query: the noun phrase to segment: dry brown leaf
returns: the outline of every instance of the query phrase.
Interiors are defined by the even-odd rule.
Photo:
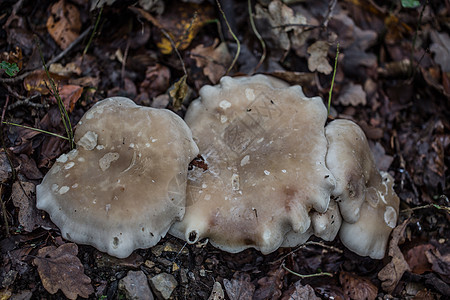
[[[225,75],[229,64],[231,63],[232,58],[229,52],[225,43],[219,43],[219,39],[215,39],[214,44],[206,48],[204,45],[199,45],[191,51],[191,56],[196,62],[197,67],[202,68],[203,72],[213,84],[218,83],[221,77]]]
[[[274,0],[269,3],[267,9],[258,3],[255,7],[255,20],[259,31],[271,50],[276,50],[271,56],[275,55],[275,59],[279,59],[285,55],[283,52],[288,51],[293,44],[297,48],[301,47],[311,32],[305,31],[301,25],[307,25],[307,20],[304,16],[297,13],[291,8],[279,0]],[[293,24],[295,26],[286,26]]]
[[[432,39],[433,43],[429,49],[435,54],[434,58],[435,62],[439,64],[441,68],[444,73],[450,72],[450,36],[446,33],[439,33],[433,30],[430,34]]]
[[[81,96],[83,91],[83,87],[76,85],[64,85],[58,91],[62,101],[63,101],[65,108],[69,113],[73,111],[74,108],[76,103]]]
[[[271,271],[266,275],[269,275],[258,280],[258,288],[255,292],[253,296],[253,300],[264,299],[275,299],[279,298],[282,294],[283,283],[282,280],[286,271],[282,267]]]
[[[366,94],[360,84],[353,84],[351,81],[350,83],[344,86],[341,91],[337,100],[338,103],[346,106],[350,105],[355,106],[362,104],[360,105],[366,105]]]
[[[37,92],[43,95],[49,94],[49,87],[51,87],[49,80],[45,71],[43,70],[36,70],[26,77],[23,82],[24,87],[29,93]],[[52,73],[48,73],[58,86],[65,77]]]
[[[75,299],[79,296],[85,298],[94,292],[90,278],[84,274],[84,268],[77,256],[78,248],[76,244],[72,243],[68,243],[62,245],[57,248],[53,246],[44,247],[38,251],[38,255],[33,262],[37,267],[43,286],[51,294],[55,294],[60,288],[65,296],[70,299]]]
[[[403,235],[409,220],[405,220],[402,224],[396,227],[391,234],[392,238],[389,244],[389,248],[388,255],[393,259],[378,273],[378,277],[382,282],[381,286],[383,290],[389,293],[391,293],[395,288],[403,275],[405,271],[410,271],[409,265],[405,260],[403,254],[398,246],[401,241],[402,243],[404,239]]]
[[[416,274],[423,274],[424,272],[431,271],[431,264],[428,262],[426,254],[427,251],[436,248],[430,244],[421,244],[423,245],[418,245],[410,249],[406,253],[405,258],[412,272]]]
[[[190,91],[186,81],[187,79],[187,75],[185,75],[176,82],[174,84],[169,90],[169,94],[172,99],[173,103],[173,108],[176,112],[177,111],[181,108],[183,102],[189,95]]]
[[[255,289],[255,287],[250,281],[250,276],[245,273],[238,273],[236,272],[231,280],[224,279],[224,286],[227,294],[230,300],[251,300]]]
[[[329,46],[328,42],[324,41],[316,41],[315,43],[308,47],[307,51],[310,55],[308,58],[308,69],[312,72],[316,71],[327,75],[331,73],[333,69],[328,61],[328,54]]]
[[[144,81],[140,84],[140,93],[146,92],[151,99],[167,91],[170,85],[170,78],[171,74],[169,68],[163,65],[156,63],[158,64],[152,65],[147,67]]]
[[[437,273],[441,275],[442,279],[446,281],[448,283],[450,283],[450,253],[445,253],[447,254],[442,255],[438,249],[433,249],[425,252],[425,254],[428,260],[432,265],[432,270]]]
[[[302,285],[300,280],[299,280],[286,292],[282,296],[281,300],[320,300],[320,298],[316,296],[316,295],[313,288],[309,285],[308,284],[304,286]]]
[[[61,0],[54,4],[53,4],[50,10],[51,14],[47,21],[47,29],[49,33],[55,41],[62,49],[66,49],[79,35],[81,28],[81,23],[80,14],[76,6],[66,2],[63,0]]]
[[[362,299],[373,300],[376,298],[378,291],[377,287],[369,280],[347,272],[342,271],[340,274],[339,279],[344,291],[344,294],[348,296],[350,299],[357,300]]]
[[[28,182],[21,182],[17,181],[13,184],[11,196],[14,205],[19,209],[19,214],[18,218],[20,223],[24,228],[28,232],[32,232],[37,226],[39,224],[40,218],[36,211],[34,202],[32,199],[32,195],[35,191],[35,184]]]

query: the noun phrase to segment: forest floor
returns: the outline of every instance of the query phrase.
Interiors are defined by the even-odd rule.
[[[131,287],[124,284],[128,279],[139,283],[138,299],[149,299],[148,286],[159,299],[311,299],[446,299],[450,296],[450,204],[448,198],[450,194],[450,1],[307,0],[289,4],[276,0],[251,1],[253,15],[250,19],[247,1],[222,1],[223,15],[214,1],[98,1],[113,3],[102,7],[93,0],[63,0],[57,1],[5,0],[0,3],[0,106],[1,110],[0,191],[1,198],[0,223],[0,299],[74,299],[80,296],[92,299],[118,299],[130,297]],[[337,237],[332,243],[313,238],[307,244],[294,248],[282,248],[265,256],[252,248],[236,254],[221,251],[206,243],[189,245],[167,234],[154,248],[137,250],[127,259],[115,259],[87,245],[78,245],[62,239],[60,232],[45,212],[36,208],[35,189],[58,157],[70,149],[68,140],[7,123],[15,123],[66,136],[56,96],[60,95],[74,128],[86,111],[101,99],[112,96],[126,96],[141,105],[170,109],[183,117],[190,102],[197,97],[201,86],[216,83],[226,74],[233,76],[260,73],[272,75],[302,86],[307,97],[320,96],[327,102],[337,56],[337,63],[331,106],[331,117],[355,120],[365,132],[380,170],[388,171],[395,179],[395,190],[401,200],[398,225],[392,234],[385,258],[380,260],[359,256],[346,249]],[[44,60],[56,85],[56,94],[43,67]],[[262,36],[259,40],[252,29],[251,19]],[[230,31],[240,40],[239,48]],[[238,49],[237,61],[232,63]]]

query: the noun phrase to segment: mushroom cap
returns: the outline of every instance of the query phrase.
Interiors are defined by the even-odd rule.
[[[121,258],[129,256],[135,249],[153,246],[165,235],[173,222],[182,218],[184,214],[187,170],[189,162],[197,155],[198,149],[192,138],[190,130],[181,118],[167,110],[138,106],[132,100],[121,97],[114,97],[98,102],[80,120],[75,135],[76,149],[60,156],[37,188],[37,207],[48,212],[53,222],[59,227],[64,238],[78,243],[91,245],[111,255]]]
[[[387,172],[381,172],[382,176],[382,189],[378,190],[372,187],[368,188],[366,199],[361,208],[361,216],[356,223],[350,223],[343,221],[339,235],[343,244],[349,249],[362,256],[369,256],[375,259],[381,259],[384,257],[390,234],[397,224],[399,205],[399,200],[393,189],[394,180]]]
[[[300,234],[306,233],[311,224],[309,213],[312,208],[319,212],[325,212],[328,207],[331,192],[335,186],[335,178],[325,165],[327,142],[324,135],[324,126],[328,112],[319,97],[308,98],[304,95],[300,86],[290,86],[285,82],[263,74],[250,77],[222,78],[219,85],[202,87],[200,97],[190,105],[185,119],[192,131],[208,169],[194,168],[188,174],[186,215],[183,220],[174,224],[168,232],[193,244],[206,236],[214,246],[229,252],[238,252],[251,246],[265,253],[269,253],[280,247],[286,233],[290,231]]]
[[[390,233],[396,225],[399,209],[399,199],[393,189],[393,178],[387,173],[379,173],[375,165],[373,156],[371,152],[366,138],[360,127],[351,121],[347,120],[335,120],[326,126],[325,131],[329,144],[327,158],[327,165],[336,177],[336,188],[333,193],[337,199],[342,216],[343,222],[339,233],[341,240],[345,246],[357,254],[377,259],[383,259]]]
[[[338,233],[342,223],[342,218],[337,203],[331,198],[327,211],[323,213],[315,212],[310,213],[311,220],[311,224],[310,228],[306,232],[302,234],[292,231],[287,233],[281,247],[293,247],[305,243],[312,234],[322,239],[327,241],[331,241],[335,238]]]

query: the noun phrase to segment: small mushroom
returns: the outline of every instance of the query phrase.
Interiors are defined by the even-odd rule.
[[[339,235],[344,245],[357,254],[377,259],[383,258],[390,233],[396,225],[399,207],[399,199],[393,189],[393,178],[387,173],[380,173],[377,169],[365,135],[359,126],[348,120],[335,120],[326,126],[325,131],[326,137],[329,143],[326,164],[336,178],[336,189],[332,192],[338,201],[343,220]]]
[[[251,246],[265,253],[269,253],[281,246],[287,232],[292,232],[293,239],[298,240],[310,235],[311,221],[310,212],[325,213],[329,207],[330,195],[335,187],[335,178],[325,164],[327,141],[324,134],[324,127],[328,112],[319,97],[308,98],[304,95],[300,86],[290,86],[285,82],[263,74],[250,77],[231,78],[223,77],[218,86],[205,86],[200,91],[200,97],[190,105],[185,119],[191,130],[207,166],[207,170],[195,167],[188,174],[186,213],[184,219],[172,226],[170,233],[192,244],[207,236],[214,246],[229,252],[238,252]]]
[[[119,258],[127,257],[135,249],[153,246],[165,235],[173,222],[182,218],[185,210],[185,198],[188,163],[198,154],[198,149],[192,138],[190,130],[181,118],[167,110],[137,106],[130,98],[114,97],[98,102],[81,118],[75,134],[76,149],[60,156],[37,188],[37,207],[48,212],[53,222],[59,227],[64,238],[82,244],[88,244]]]

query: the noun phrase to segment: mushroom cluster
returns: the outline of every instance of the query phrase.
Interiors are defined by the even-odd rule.
[[[189,163],[198,153],[198,149],[192,138],[190,130],[181,118],[169,110],[144,107],[136,105],[131,99],[115,97],[98,102],[80,120],[75,135],[77,148],[59,157],[42,182],[37,188],[37,207],[48,212],[53,222],[60,228],[63,237],[74,242],[91,245],[111,255],[122,258],[129,256],[134,249],[154,246],[167,232],[172,224],[183,217],[185,210],[186,177]]]
[[[250,77],[223,77],[218,86],[206,86],[201,89],[199,98],[191,103],[184,121],[169,111],[136,106],[130,99],[112,98],[99,102],[82,118],[76,132],[77,149],[61,156],[37,188],[37,207],[47,211],[54,223],[60,227],[64,237],[73,241],[91,245],[114,256],[127,257],[134,249],[150,247],[157,243],[167,232],[192,244],[206,237],[216,247],[229,252],[239,252],[251,246],[267,254],[281,247],[291,247],[305,242],[312,234],[330,242],[338,233],[345,246],[360,255],[376,258],[383,258],[390,233],[397,222],[399,200],[393,189],[393,181],[389,174],[378,172],[364,133],[355,123],[347,120],[336,120],[326,125],[327,111],[320,97],[309,98],[304,95],[300,86],[292,86],[281,80],[266,75],[257,75]],[[201,154],[202,163],[192,164],[188,172],[188,164],[197,154]]]

